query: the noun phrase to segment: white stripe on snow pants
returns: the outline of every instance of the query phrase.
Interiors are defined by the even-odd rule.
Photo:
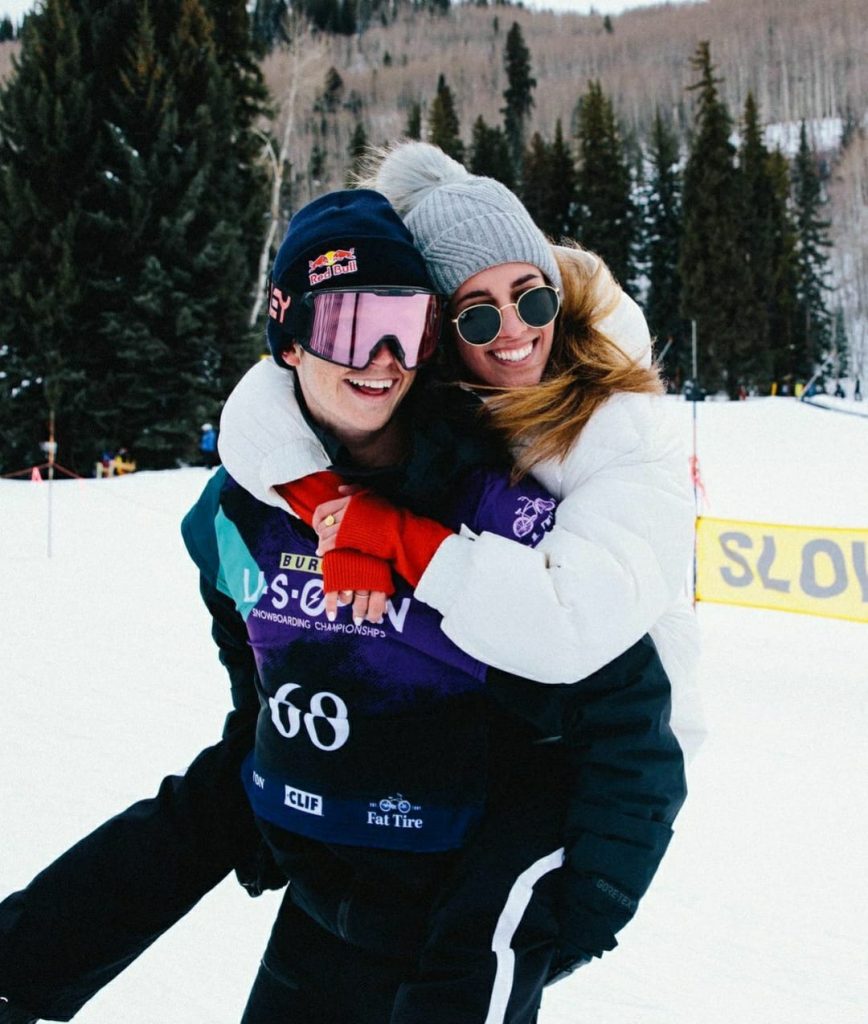
[[[557,912],[563,861],[563,802],[549,785],[544,793],[537,789],[505,806],[490,808],[481,830],[460,857],[449,886],[435,906],[417,973],[399,988],[390,1024],[532,1024],[557,948],[558,927]]]

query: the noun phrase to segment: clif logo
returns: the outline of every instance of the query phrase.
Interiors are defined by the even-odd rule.
[[[348,249],[341,249],[331,250],[309,261],[309,281],[312,286],[328,279],[334,276],[356,272],[358,268],[355,253],[355,247]]]

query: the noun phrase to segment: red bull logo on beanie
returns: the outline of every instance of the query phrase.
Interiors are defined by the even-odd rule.
[[[331,250],[309,261],[309,281],[312,286],[337,276],[356,272],[358,268],[354,247],[347,249],[339,249]]]

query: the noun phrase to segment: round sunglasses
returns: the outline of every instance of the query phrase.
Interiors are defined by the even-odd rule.
[[[512,306],[522,323],[531,328],[543,328],[555,320],[560,308],[560,297],[557,289],[548,285],[539,285],[531,288],[519,295],[515,302],[498,307],[490,303],[483,303],[467,307],[452,321],[460,338],[470,345],[483,346],[494,342],[501,331],[503,322],[502,311]]]

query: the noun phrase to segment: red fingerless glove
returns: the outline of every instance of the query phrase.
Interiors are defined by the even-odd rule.
[[[381,591],[388,597],[396,591],[389,561],[350,549],[340,549],[327,552],[323,557],[322,563],[323,575],[323,589],[325,593],[350,590],[357,591]]]
[[[284,498],[298,517],[308,525],[311,525],[314,511],[320,504],[340,497],[339,488],[345,482],[340,476],[330,471],[322,471],[291,482],[278,485],[275,488],[280,496]]]
[[[328,552],[323,558],[323,588],[325,593],[345,590],[380,591],[389,596],[396,591],[389,561],[356,551],[347,549]],[[311,525],[314,511],[321,503],[341,497],[338,489],[344,482],[340,476],[330,471],[323,471],[291,482],[279,485],[275,488],[293,510],[307,525]]]
[[[384,559],[391,563],[397,573],[415,587],[440,545],[453,531],[435,521],[396,507],[369,492],[354,494],[341,518],[336,539],[340,549],[352,549]]]

